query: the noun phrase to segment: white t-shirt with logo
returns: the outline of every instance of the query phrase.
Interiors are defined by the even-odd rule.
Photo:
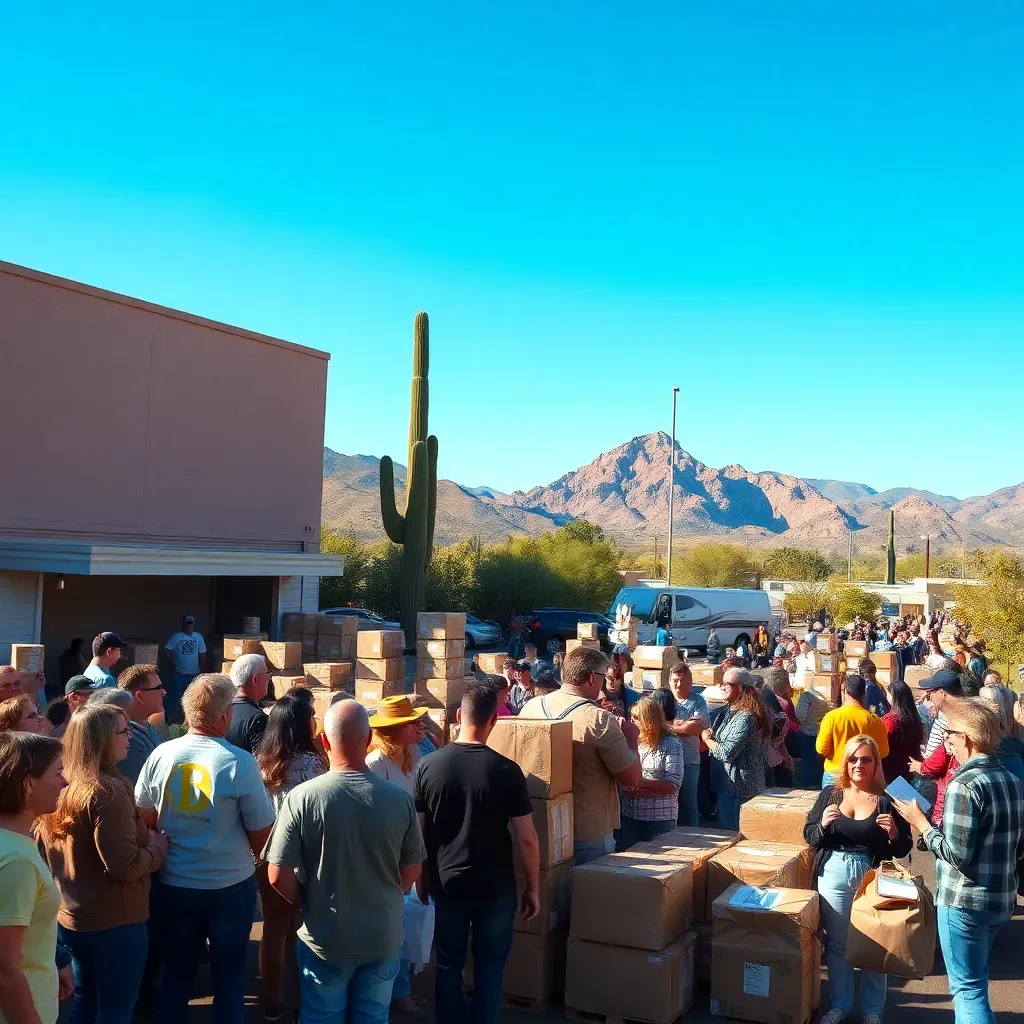
[[[194,631],[190,634],[180,631],[172,635],[164,647],[169,653],[177,674],[196,676],[200,672],[199,655],[206,653],[206,645],[202,635]]]
[[[276,815],[254,757],[220,737],[189,735],[159,745],[148,758],[136,782],[135,794],[138,808],[158,810],[158,828],[169,834],[169,850],[160,878],[167,885],[198,889],[219,889],[234,885],[254,875],[255,865],[247,832],[257,831],[273,824]]]

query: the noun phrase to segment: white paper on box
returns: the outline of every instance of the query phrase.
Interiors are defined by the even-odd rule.
[[[763,857],[790,856],[792,851],[783,852],[758,848],[749,848],[745,847],[742,853],[754,856]]]
[[[895,878],[880,872],[876,876],[876,888],[879,895],[891,899],[897,899],[912,902],[919,902],[920,894],[915,883],[911,880]]]
[[[770,975],[770,968],[767,964],[752,962],[744,962],[743,983],[743,994],[765,998],[769,997]]]
[[[771,910],[781,897],[781,893],[768,889],[752,886],[741,886],[729,901],[729,905],[750,909]]]

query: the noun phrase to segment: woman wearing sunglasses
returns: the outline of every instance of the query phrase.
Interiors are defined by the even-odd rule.
[[[885,860],[906,856],[910,852],[912,843],[909,825],[895,810],[892,801],[884,791],[886,785],[878,745],[870,736],[858,735],[847,741],[840,769],[834,784],[824,787],[808,816],[804,831],[805,840],[815,851],[812,880],[819,893],[821,919],[827,942],[827,965],[831,1008],[821,1019],[821,1024],[838,1024],[855,1009],[855,973],[860,974],[860,1008],[864,1024],[880,1024],[888,983],[885,975],[856,970],[846,961],[846,942],[853,899],[865,873]]]

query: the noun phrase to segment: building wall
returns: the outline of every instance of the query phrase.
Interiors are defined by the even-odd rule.
[[[0,664],[7,664],[10,660],[10,644],[15,643],[35,643],[39,640],[42,599],[41,590],[41,574],[29,572],[0,571]]]
[[[5,415],[21,429],[0,434],[0,461],[6,479],[18,482],[5,492],[0,512],[0,534],[99,537],[114,540],[203,543],[230,546],[318,550],[327,357],[323,354],[0,262],[0,350],[4,354]]]

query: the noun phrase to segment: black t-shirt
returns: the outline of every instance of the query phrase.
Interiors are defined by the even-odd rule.
[[[267,715],[250,698],[243,696],[237,696],[232,702],[232,720],[225,738],[228,742],[254,755],[267,726]]]
[[[423,758],[417,769],[414,782],[415,809],[424,815],[423,837],[428,851],[427,870],[431,888],[452,898],[487,899],[516,891],[509,820],[533,813],[524,773],[514,762],[483,744],[452,743]]]

